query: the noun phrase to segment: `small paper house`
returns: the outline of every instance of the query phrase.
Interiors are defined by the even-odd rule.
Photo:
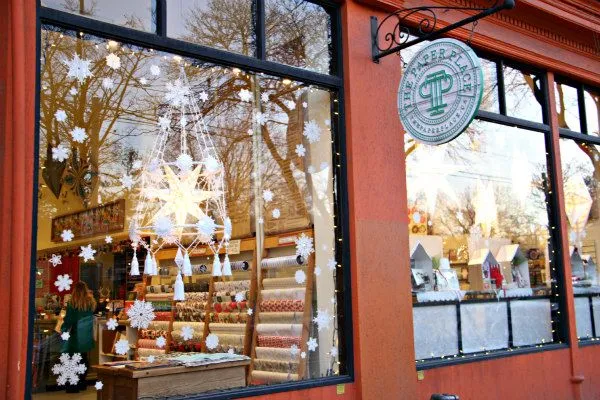
[[[495,289],[495,286],[492,286],[491,268],[499,265],[496,259],[489,249],[486,248],[473,251],[470,255],[468,266],[470,290],[475,290],[475,291]]]
[[[508,287],[529,288],[530,286],[529,267],[527,259],[520,249],[518,244],[502,245],[496,254],[496,258],[502,269],[503,276]]]
[[[456,271],[450,267],[449,259],[443,257],[440,261],[440,266],[436,272],[437,286],[439,291],[450,290],[457,291],[455,290],[460,290],[460,286]]]
[[[410,260],[412,276],[413,289],[433,290],[433,285],[434,279],[432,258],[427,253],[422,245],[417,242],[411,253]]]
[[[585,279],[585,271],[582,258],[577,248],[571,245],[569,249],[570,251],[570,256],[571,264],[572,276],[581,279]]]

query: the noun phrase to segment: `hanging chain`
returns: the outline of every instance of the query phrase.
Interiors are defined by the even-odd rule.
[[[473,21],[472,26],[469,37],[467,41],[467,45],[470,46],[471,46],[471,43],[473,36],[476,25],[477,27],[478,21]]]

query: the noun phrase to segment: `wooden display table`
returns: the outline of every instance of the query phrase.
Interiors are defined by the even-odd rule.
[[[196,367],[185,367],[181,366],[167,367],[161,367],[139,370],[102,366],[93,366],[98,375],[98,380],[103,382],[103,389],[97,392],[97,400],[130,400],[144,398],[157,398],[197,394],[213,390],[221,390],[246,386],[246,367],[250,364],[250,359],[240,361],[232,361]]]

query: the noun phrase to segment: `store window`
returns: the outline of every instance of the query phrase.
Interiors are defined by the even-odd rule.
[[[46,25],[41,30],[40,111],[35,310],[31,389],[35,400],[54,390],[119,393],[124,396],[175,396],[301,381],[349,374],[346,368],[344,304],[349,300],[343,288],[339,174],[338,93],[334,90],[292,79],[206,62]],[[149,379],[136,379],[142,370]]]
[[[415,347],[417,367],[422,368],[442,362],[469,359],[504,351],[524,351],[560,342],[560,307],[555,255],[555,228],[552,220],[552,184],[548,151],[546,145],[549,127],[535,131],[527,128],[528,122],[515,126],[504,125],[502,120],[487,112],[486,121],[475,119],[465,132],[451,142],[437,146],[426,146],[405,135],[409,232],[409,249],[412,287]],[[542,97],[538,92],[543,86],[536,74],[531,74],[490,61],[484,63],[485,83],[482,107],[491,110],[507,110],[509,115],[535,122],[542,122]],[[506,85],[507,74],[520,75],[511,77],[511,85]],[[498,88],[499,80],[505,83]]]

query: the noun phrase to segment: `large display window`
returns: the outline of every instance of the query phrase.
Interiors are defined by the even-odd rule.
[[[44,399],[49,391],[96,392],[103,398],[119,395],[133,398],[195,395],[230,389],[247,390],[286,382],[297,383],[348,375],[346,307],[350,296],[344,289],[343,259],[346,255],[343,238],[339,91],[333,87],[193,58],[50,25],[41,27],[39,145],[35,310],[31,388],[34,399]],[[314,21],[323,19],[322,9],[313,4],[302,8],[303,16],[314,11]],[[298,59],[277,60],[304,67],[307,53],[297,52]],[[223,2],[211,1],[203,5],[214,10]]]

